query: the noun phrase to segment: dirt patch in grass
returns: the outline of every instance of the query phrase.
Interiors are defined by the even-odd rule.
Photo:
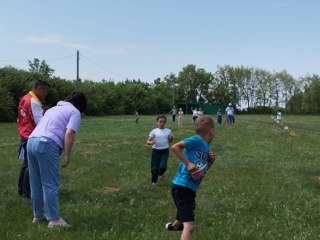
[[[185,132],[190,133],[194,133],[196,131],[192,130],[185,130]]]
[[[92,150],[88,150],[84,151],[81,151],[80,154],[83,155],[94,155],[99,154],[99,152]]]
[[[105,187],[101,189],[95,189],[95,192],[110,193],[119,192],[120,190],[119,188],[109,187]]]
[[[13,143],[0,143],[0,147],[14,146],[18,146],[20,144],[17,142]]]

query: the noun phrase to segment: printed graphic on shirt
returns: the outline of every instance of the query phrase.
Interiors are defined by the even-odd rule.
[[[197,150],[196,155],[196,159],[194,162],[198,169],[194,172],[191,173],[191,176],[196,180],[200,179],[204,177],[208,168],[208,160],[209,156],[207,151],[205,151]]]

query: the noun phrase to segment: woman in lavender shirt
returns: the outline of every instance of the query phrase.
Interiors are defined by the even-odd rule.
[[[77,91],[72,91],[63,101],[59,101],[56,106],[48,110],[38,124],[35,129],[29,137],[27,148],[28,150],[28,158],[31,193],[32,204],[34,217],[33,224],[45,218],[49,221],[48,227],[71,227],[59,216],[58,197],[60,156],[63,151],[64,155],[62,167],[66,167],[70,161],[70,155],[74,140],[79,128],[81,116],[80,112],[84,112],[86,108],[86,96],[81,92]]]

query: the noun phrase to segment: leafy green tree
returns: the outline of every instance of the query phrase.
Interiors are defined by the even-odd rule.
[[[57,102],[64,99],[68,94],[74,90],[75,90],[75,85],[72,81],[68,81],[64,79],[62,79],[58,77],[54,77],[47,81],[51,84],[49,85],[51,86],[47,96],[43,99],[43,103],[46,107],[50,107],[55,106]]]
[[[12,96],[9,91],[5,88],[0,85],[0,101],[1,102],[0,107],[0,122],[5,122],[14,121],[12,120],[16,119],[16,112],[14,111],[15,105],[14,100]]]
[[[183,68],[179,73],[177,80],[177,88],[176,86],[177,99],[181,101],[182,100],[192,102],[207,102],[212,101],[213,97],[212,88],[213,78],[212,74],[207,72],[203,68],[196,69],[196,66],[190,64]]]
[[[231,102],[230,101],[230,96],[228,94],[228,88],[225,84],[221,82],[222,83],[218,83],[215,88],[214,87],[213,93],[215,100],[215,102],[220,104],[225,103]]]
[[[280,79],[282,88],[282,98],[285,105],[285,107],[287,103],[291,96],[293,95],[295,87],[295,79],[289,74],[284,70],[278,73],[277,72],[277,77]],[[285,110],[287,110],[286,108]]]
[[[315,75],[313,75],[312,80],[310,87],[311,101],[313,105],[312,108],[312,112],[315,113],[320,113],[320,80],[319,76]]]
[[[317,75],[313,75],[311,76],[307,76],[303,78],[302,78],[297,82],[295,82],[295,93],[289,100],[287,104],[288,111],[292,113],[315,113],[319,114],[320,112],[320,77]],[[304,84],[303,88],[300,86]]]
[[[32,77],[27,71],[17,69],[9,66],[10,67],[5,67],[0,69],[0,83],[2,87],[6,88],[13,98],[14,102],[18,103],[18,101],[22,95],[23,95],[32,89],[34,79]]]
[[[178,82],[177,78],[174,73],[169,73],[171,74],[165,76],[164,79],[164,81],[167,85],[170,90],[168,91],[173,94],[172,95],[171,100],[172,98],[172,106],[174,106],[177,98],[177,101],[182,101],[185,99],[179,99],[179,96],[177,97],[178,94],[176,94],[177,90]]]
[[[115,86],[114,82],[110,82],[112,81],[108,82],[99,83],[99,88],[101,92],[99,92],[103,97],[103,102],[101,108],[102,112],[107,115],[111,115],[115,113],[116,109],[115,108],[117,105],[117,100],[116,95]]]
[[[158,114],[162,113],[163,114],[164,114],[170,111],[172,107],[172,91],[171,86],[165,81],[167,80],[161,81],[160,79],[156,79],[150,89],[151,91],[146,104],[148,104],[150,111],[149,113]]]
[[[254,73],[256,85],[256,99],[258,103],[265,107],[267,106],[269,102],[269,98],[272,84],[272,78],[271,73],[265,70],[259,69],[255,69],[253,75]]]
[[[198,83],[197,94],[198,101],[202,103],[212,103],[213,101],[213,83],[213,76],[211,73],[207,72],[202,68],[198,68],[196,74],[196,78]]]
[[[103,106],[104,102],[104,98],[103,91],[98,84],[92,81],[86,80],[85,80],[80,84],[80,88],[79,90],[83,92],[86,95],[87,99],[87,106],[86,113],[87,115],[96,116],[103,116],[104,114],[102,110],[101,110]]]
[[[179,72],[177,79],[178,86],[177,87],[177,98],[183,100],[191,102],[195,102],[198,100],[197,97],[197,91],[196,70],[196,66],[194,65],[188,65],[182,69],[183,70]]]
[[[33,62],[29,60],[29,72],[33,74],[35,78],[41,78],[47,80],[52,76],[55,70],[52,69],[45,61],[45,60],[40,61],[38,58],[34,58]]]
[[[288,112],[291,113],[297,114],[301,114],[305,112],[303,108],[304,95],[303,92],[299,91],[291,97],[286,105],[287,109]]]
[[[230,79],[230,66],[226,66],[222,67],[223,66],[218,66],[218,68],[216,72],[215,73],[215,80],[213,93],[215,98],[216,103],[226,103],[233,102],[231,90],[232,85]]]

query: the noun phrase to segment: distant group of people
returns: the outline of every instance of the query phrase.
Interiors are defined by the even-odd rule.
[[[176,118],[177,112],[178,112],[178,126],[181,127],[183,126],[183,119],[184,113],[182,109],[183,108],[179,108],[179,111],[177,111],[176,107],[174,105],[173,107],[170,111],[169,114],[170,112],[172,116],[172,120],[174,123]]]
[[[201,108],[194,108],[196,109],[191,108],[192,114],[192,118],[194,122],[199,116],[203,115],[203,111],[201,111]],[[182,109],[183,108],[179,108],[178,115],[178,126],[181,127],[182,127],[183,123],[183,117],[184,113]],[[175,106],[168,112],[172,114],[172,118],[173,122],[175,122],[177,111],[176,107]]]
[[[235,123],[234,110],[234,109],[231,103],[229,103],[225,110],[226,117],[225,120],[225,125],[230,125]],[[175,122],[177,113],[178,112],[178,124],[179,127],[182,127],[183,123],[183,117],[184,113],[182,109],[183,108],[179,108],[179,111],[177,111],[176,107],[174,105],[170,112],[168,112],[172,114],[172,121]],[[194,121],[200,116],[204,114],[201,108],[196,107],[195,109],[191,108],[192,116],[193,121]],[[222,123],[223,113],[221,108],[219,108],[216,114],[216,119],[218,124],[221,125]]]
[[[225,121],[225,125],[227,125],[234,124],[235,122],[234,113],[234,109],[231,103],[229,103],[225,110],[226,117]],[[222,123],[222,118],[223,114],[221,109],[219,108],[216,115],[217,121],[217,122],[220,126]]]

